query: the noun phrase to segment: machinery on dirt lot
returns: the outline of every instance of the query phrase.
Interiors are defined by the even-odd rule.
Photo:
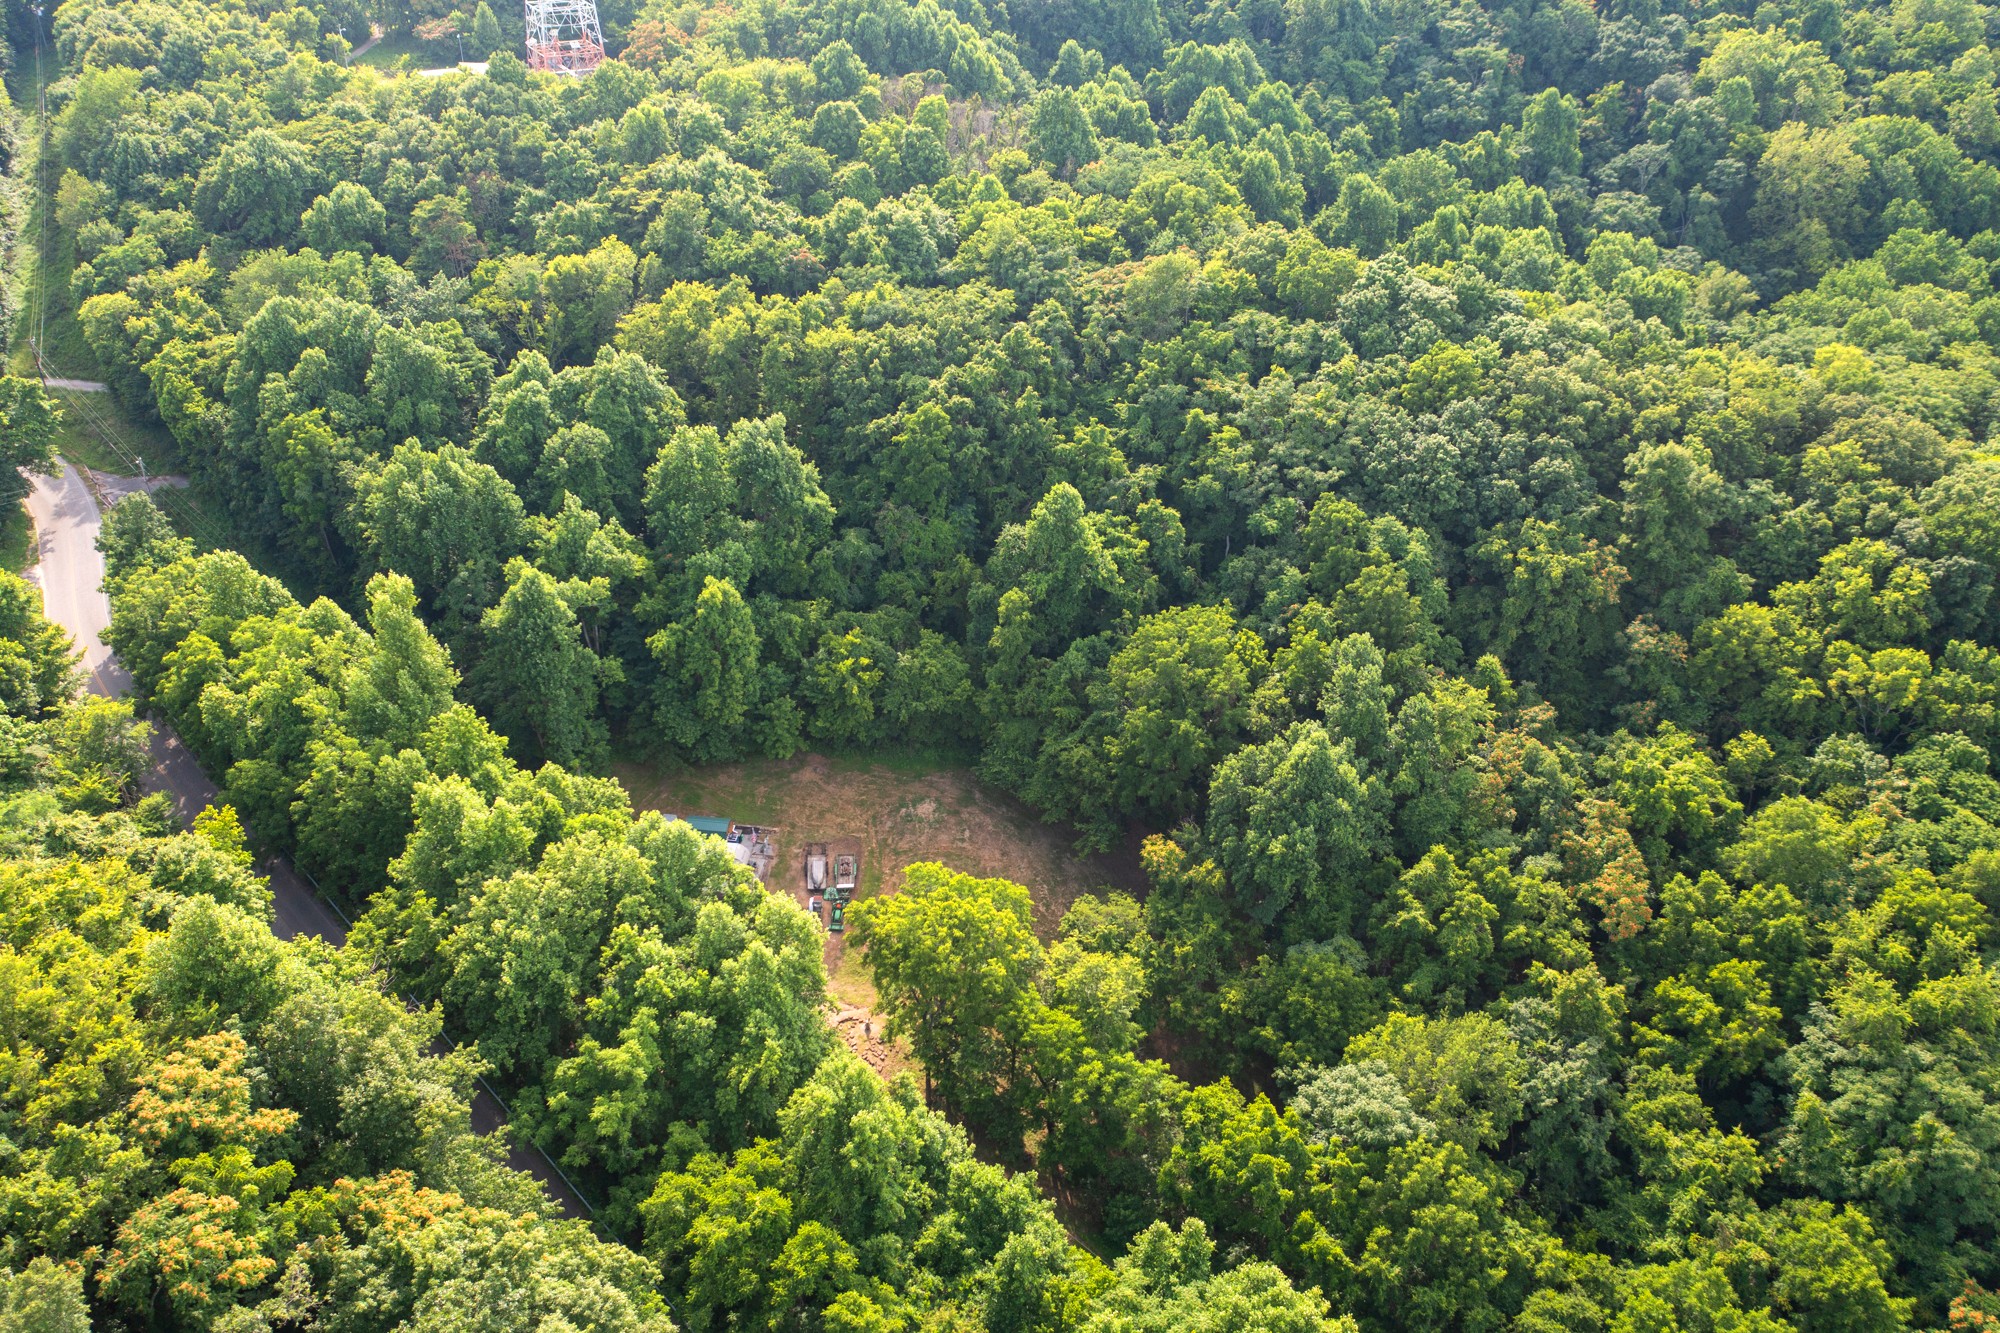
[[[848,900],[857,884],[858,874],[858,857],[851,854],[842,854],[835,857],[834,868],[834,888],[836,897],[843,901]]]
[[[840,933],[844,931],[844,914],[846,905],[844,901],[837,900],[832,904],[830,922],[828,928],[831,933]]]

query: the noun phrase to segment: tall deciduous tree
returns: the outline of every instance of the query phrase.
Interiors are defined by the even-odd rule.
[[[758,702],[760,644],[753,614],[729,580],[708,577],[688,619],[659,631],[647,642],[661,668],[654,707],[655,723],[671,745],[697,759],[717,759],[741,752],[751,708]]]
[[[194,200],[196,212],[212,230],[235,233],[248,245],[257,246],[285,243],[297,231],[303,209],[319,187],[322,175],[305,147],[282,138],[270,128],[258,127],[226,147],[195,185]]]
[[[60,466],[54,446],[62,411],[38,381],[8,375],[0,377],[0,504],[11,505],[29,492],[28,474],[55,475]]]
[[[387,236],[387,211],[365,186],[344,180],[312,203],[300,218],[300,235],[306,244],[325,254],[347,251],[369,254],[376,252],[385,244]]]
[[[506,593],[480,620],[481,653],[472,678],[473,689],[485,700],[498,725],[524,754],[566,764],[590,764],[601,758],[607,731],[596,713],[603,663],[583,642],[576,615],[563,600],[555,580],[521,559],[508,565]]]
[[[367,588],[372,649],[355,664],[346,682],[344,725],[354,735],[381,741],[393,750],[415,745],[436,717],[451,706],[458,678],[446,650],[434,640],[417,616],[415,591],[410,579],[396,573],[371,578]]]
[[[501,596],[506,563],[521,552],[527,539],[523,506],[512,486],[491,468],[454,444],[431,452],[411,442],[398,447],[387,463],[358,481],[354,515],[372,565],[406,575],[440,620],[448,636],[464,633]]]
[[[1266,744],[1245,746],[1219,765],[1209,791],[1208,836],[1248,909],[1261,921],[1273,921],[1297,899],[1311,907],[1315,920],[1330,926],[1348,921],[1362,900],[1360,889],[1372,860],[1388,850],[1387,793],[1380,778],[1355,756],[1352,740],[1332,737],[1321,723],[1304,721]]]
[[[1027,890],[1016,883],[955,873],[934,862],[910,866],[900,892],[859,902],[852,913],[857,939],[869,948],[870,966],[889,1017],[890,1034],[907,1038],[925,1070],[926,1086],[947,1108],[961,1108],[992,1097],[996,1083],[1012,1073],[994,1035],[1011,1012],[1032,1001],[1043,952],[1031,929],[1031,906]]]

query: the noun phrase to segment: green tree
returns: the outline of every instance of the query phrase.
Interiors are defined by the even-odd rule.
[[[1394,197],[1368,176],[1358,174],[1347,177],[1342,183],[1334,206],[1333,231],[1340,244],[1370,258],[1378,255],[1397,240],[1400,228],[1400,209]]]
[[[1621,737],[1599,763],[1599,773],[1607,780],[1611,796],[1630,817],[1632,831],[1657,879],[1678,866],[1700,867],[1712,862],[1724,837],[1733,831],[1742,809],[1716,760],[1691,736],[1667,722],[1650,738]]]
[[[605,726],[597,716],[599,685],[605,669],[603,661],[584,644],[575,614],[564,601],[554,579],[518,558],[507,565],[505,594],[480,620],[481,652],[470,683],[504,732],[511,734],[522,753],[564,764],[590,764],[600,759],[606,739]]]
[[[482,59],[503,48],[504,41],[499,22],[487,0],[480,0],[474,10],[471,28],[473,43],[472,50]]]
[[[300,217],[300,235],[306,244],[328,256],[343,251],[354,251],[365,255],[379,252],[387,241],[387,210],[363,185],[344,180],[313,202]]]
[[[37,590],[15,575],[0,573],[0,710],[13,717],[35,719],[56,711],[73,696],[78,680],[76,653],[68,634],[42,617],[42,604]]]
[[[1792,121],[1773,134],[1759,161],[1754,220],[1767,237],[1770,253],[1797,265],[1800,279],[1815,278],[1850,253],[1850,239],[1860,221],[1861,191],[1868,174],[1867,162],[1855,149],[1851,133],[1844,126],[1817,129]]]
[[[523,550],[526,538],[524,508],[510,483],[461,447],[448,444],[432,452],[412,442],[399,446],[380,468],[358,479],[354,515],[371,565],[406,575],[450,636],[464,633],[503,594],[505,565]]]
[[[1769,803],[1744,822],[1739,838],[1721,851],[1721,861],[1741,882],[1782,885],[1796,893],[1818,918],[1830,919],[1845,909],[1868,884],[1871,869],[1866,858],[1882,828],[1878,820],[1865,813],[1849,819],[1824,803],[1800,796],[1785,796]]]
[[[856,629],[843,634],[827,632],[808,666],[804,684],[806,696],[813,706],[812,725],[813,733],[837,744],[854,744],[875,735],[876,697],[884,675],[870,642]]]
[[[1265,667],[1261,644],[1239,630],[1226,607],[1184,607],[1146,617],[1110,661],[1103,679],[1093,690],[1093,701],[1108,731],[1102,744],[1117,807],[1169,820],[1192,813],[1198,791],[1215,763],[1234,746],[1248,717],[1249,697]]]
[[[109,811],[127,802],[138,790],[141,775],[151,768],[146,746],[153,728],[147,723],[136,720],[130,702],[85,696],[55,713],[47,732],[51,775],[63,800],[72,806],[95,812]]]
[[[1885,976],[1858,966],[1814,1013],[1788,1059],[1793,1095],[1780,1140],[1787,1175],[1833,1203],[1853,1202],[1867,1208],[1911,1273],[1914,1289],[1939,1308],[1963,1286],[1966,1256],[1985,1248],[1996,1227],[1993,1176],[2000,1167],[2000,1146],[1982,1125],[1991,1119],[1996,1098],[1989,1076],[1995,1041],[1992,1024],[1966,1020],[1992,1003],[1995,981],[1990,969],[1969,960],[1955,969],[1942,957],[1932,960],[1931,977],[1906,995]]]
[[[416,615],[416,595],[410,579],[395,573],[372,577],[367,588],[371,649],[354,664],[345,682],[345,708],[341,721],[350,734],[381,742],[393,750],[416,746],[433,721],[450,707],[459,678],[445,649],[434,640]]]
[[[55,449],[56,434],[63,413],[38,381],[8,375],[0,377],[0,475],[0,503],[11,505],[29,492],[29,480],[23,473],[55,476],[61,468]]]
[[[837,160],[852,159],[858,151],[866,122],[852,102],[843,99],[822,103],[815,111],[811,121],[810,142]]]
[[[1575,530],[1529,518],[1513,531],[1494,531],[1471,551],[1472,559],[1493,583],[1472,591],[1460,601],[1461,614],[1479,642],[1507,658],[1520,674],[1560,698],[1573,698],[1585,688],[1585,665],[1607,650],[1614,627],[1618,594],[1628,577],[1615,549],[1604,547]]]
[[[543,348],[556,365],[589,363],[611,339],[618,321],[632,306],[637,260],[630,248],[614,238],[583,255],[556,255],[547,262],[541,280],[547,311]]]
[[[412,211],[410,224],[412,243],[410,259],[412,270],[426,277],[441,273],[451,277],[465,277],[486,251],[476,227],[466,218],[466,202],[454,194],[437,194],[422,200]]]
[[[249,246],[284,244],[297,232],[304,207],[318,189],[321,175],[306,149],[260,126],[228,144],[195,184],[194,211],[211,230],[235,233]]]
[[[1069,88],[1056,87],[1045,90],[1037,97],[1028,125],[1029,143],[1034,156],[1060,177],[1067,179],[1081,167],[1097,159],[1100,147],[1095,129],[1075,94]]]
[[[1522,130],[1528,153],[1543,173],[1578,175],[1582,166],[1582,154],[1579,135],[1582,121],[1581,110],[1574,99],[1550,87],[1530,99],[1522,111]]]
[[[1663,444],[1640,447],[1626,461],[1623,552],[1634,579],[1632,591],[1663,607],[1672,626],[1683,631],[1692,627],[1696,608],[1674,605],[1673,593],[1696,584],[1709,569],[1709,530],[1720,516],[1725,482],[1703,458],[1685,445]]]
[[[137,494],[126,498],[104,512],[96,544],[105,561],[107,586],[114,585],[126,576],[143,569],[169,565],[192,554],[192,544],[177,533],[172,523],[147,494]]]
[[[1083,1326],[1093,1333],[1105,1333],[1114,1328],[1140,1333],[1167,1333],[1171,1330],[1220,1333],[1224,1330],[1260,1330],[1266,1333],[1351,1333],[1355,1326],[1350,1318],[1331,1316],[1326,1299],[1315,1290],[1300,1292],[1278,1267],[1254,1261],[1216,1272],[1212,1268],[1213,1243],[1200,1219],[1188,1219],[1175,1231],[1159,1221],[1135,1238],[1128,1252],[1117,1261],[1111,1286],[1095,1299],[1093,1319]]]
[[[1449,1019],[1429,1019],[1407,1014],[1392,1014],[1380,1027],[1356,1037],[1347,1048],[1349,1061],[1378,1061],[1400,1084],[1414,1112],[1435,1127],[1440,1137],[1468,1148],[1493,1149],[1507,1137],[1524,1110],[1522,1085],[1529,1069],[1507,1027],[1486,1014],[1475,1013]]]
[[[707,577],[689,619],[660,630],[647,643],[661,668],[654,706],[655,722],[669,744],[695,758],[712,761],[742,752],[751,708],[758,702],[760,644],[753,613],[729,580]]]
[[[1316,922],[1336,923],[1350,919],[1361,903],[1356,887],[1365,880],[1374,860],[1388,852],[1388,795],[1381,781],[1355,753],[1351,739],[1334,740],[1321,723],[1305,721],[1264,745],[1244,746],[1218,765],[1209,791],[1208,838],[1253,915],[1265,922],[1273,921],[1296,899],[1310,905]]]
[[[1373,935],[1382,953],[1392,962],[1394,982],[1408,999],[1432,1004],[1441,996],[1452,1008],[1466,1003],[1495,982],[1499,910],[1488,895],[1497,886],[1481,883],[1460,866],[1445,847],[1436,847],[1405,870],[1393,889],[1381,898],[1374,909]]]
[[[869,70],[848,41],[837,39],[824,47],[811,58],[810,67],[819,88],[828,99],[851,99],[860,92]]]
[[[1027,889],[1005,880],[973,878],[931,862],[909,866],[900,892],[857,902],[852,917],[856,939],[863,944],[894,1037],[907,1039],[924,1068],[927,1098],[933,1094],[947,1108],[964,1111],[989,1100],[1009,1072],[1010,1055],[996,1035],[1020,1006],[1032,1004],[1043,952],[1031,929],[1031,906]]]
[[[18,1272],[0,1269],[0,1328],[9,1333],[86,1333],[90,1327],[89,1309],[83,1295],[81,1270],[53,1263],[47,1256],[36,1256]]]
[[[1336,313],[1340,297],[1355,284],[1361,272],[1361,259],[1355,251],[1347,249],[1330,250],[1311,232],[1302,230],[1292,238],[1275,271],[1278,295],[1295,314],[1303,318],[1320,320],[1329,319]]]

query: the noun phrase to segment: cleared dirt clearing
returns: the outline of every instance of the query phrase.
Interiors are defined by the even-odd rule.
[[[862,857],[858,898],[896,889],[908,864],[934,860],[975,876],[1008,878],[1031,889],[1039,934],[1051,936],[1064,911],[1078,895],[1111,886],[1133,891],[1144,887],[1135,857],[1076,855],[1069,828],[1043,822],[1031,809],[978,779],[967,769],[805,754],[788,759],[668,770],[625,764],[616,769],[638,808],[721,816],[778,827],[777,862],[770,885],[804,900],[802,858],[807,842],[826,842],[834,852],[857,850]]]
[[[826,844],[829,856],[857,852],[861,859],[857,899],[897,890],[907,865],[932,860],[975,876],[1007,878],[1030,888],[1038,934],[1051,939],[1067,907],[1080,895],[1111,887],[1138,892],[1144,883],[1136,855],[1080,856],[1072,849],[1073,831],[1041,820],[1034,811],[960,767],[805,754],[785,760],[664,769],[628,764],[614,768],[638,808],[688,815],[716,815],[778,829],[770,887],[805,905],[804,860],[807,844]],[[828,935],[825,956],[834,1031],[884,1077],[914,1066],[905,1049],[885,1042],[872,979],[842,935]]]

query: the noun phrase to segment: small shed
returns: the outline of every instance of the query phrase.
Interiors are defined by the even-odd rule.
[[[732,821],[726,818],[707,816],[682,816],[668,812],[664,817],[669,823],[678,820],[686,822],[696,831],[726,838],[731,831]]]

